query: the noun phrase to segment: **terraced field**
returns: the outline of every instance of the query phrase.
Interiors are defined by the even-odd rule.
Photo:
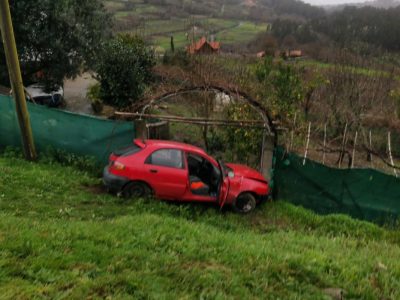
[[[151,44],[155,46],[158,52],[163,52],[170,48],[170,37],[174,36],[175,48],[185,47],[194,38],[196,40],[203,36],[213,37],[216,40],[222,42],[222,47],[226,46],[245,45],[251,41],[259,33],[268,30],[268,23],[256,23],[244,20],[236,20],[219,17],[200,15],[193,15],[189,16],[185,15],[179,16],[179,12],[170,13],[170,7],[145,3],[139,0],[126,2],[116,1],[106,1],[105,3],[107,8],[114,16],[116,22],[120,25],[118,31],[129,33],[139,34],[145,37]]]

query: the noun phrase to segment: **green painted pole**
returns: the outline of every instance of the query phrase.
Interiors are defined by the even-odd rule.
[[[9,75],[15,101],[18,120],[21,132],[23,147],[26,160],[36,160],[37,156],[34,143],[26,101],[18,56],[14,34],[9,4],[8,0],[0,0],[0,28],[3,40],[4,48],[8,67]]]

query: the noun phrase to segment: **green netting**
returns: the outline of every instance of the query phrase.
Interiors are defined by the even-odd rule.
[[[90,116],[71,113],[34,104],[28,102],[28,108],[36,147],[40,152],[50,147],[54,149],[60,149],[74,154],[94,157],[99,162],[103,163],[107,161],[110,152],[117,148],[123,147],[132,143],[135,134],[133,122],[128,122],[114,121],[97,118]],[[0,95],[0,146],[21,146],[21,137],[15,110],[15,104],[12,98]]]
[[[348,214],[356,218],[383,223],[391,222],[399,217],[400,211],[400,179],[371,169],[334,169],[309,160],[303,166],[303,159],[293,154],[284,154],[283,149],[276,149],[275,181],[276,195],[280,199],[284,199],[288,201],[323,214],[340,213]]]

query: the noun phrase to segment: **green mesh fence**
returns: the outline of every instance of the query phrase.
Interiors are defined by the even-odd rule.
[[[356,218],[383,223],[390,223],[397,219],[400,213],[400,179],[371,169],[338,169],[330,168],[309,160],[303,166],[303,159],[293,154],[285,154],[282,149],[276,149],[275,182],[276,195],[279,199],[283,199],[295,204],[311,209],[321,214],[340,213],[348,214]]]
[[[135,135],[133,122],[124,122],[107,120],[85,115],[80,115],[29,103],[28,108],[36,147],[40,152],[49,148],[62,150],[79,155],[82,155],[94,157],[99,163],[103,163],[107,162],[110,152],[116,149],[131,144]],[[21,138],[17,118],[15,111],[15,104],[12,98],[0,95],[0,146],[21,146]]]

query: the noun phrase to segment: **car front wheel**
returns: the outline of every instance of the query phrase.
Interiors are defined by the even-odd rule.
[[[126,199],[137,198],[141,198],[148,197],[152,195],[152,191],[150,187],[146,184],[141,182],[130,182],[124,187],[122,191],[121,196]]]
[[[246,214],[249,213],[255,209],[256,205],[256,200],[254,196],[250,193],[242,193],[235,199],[233,203],[233,207],[235,211],[242,214]]]

